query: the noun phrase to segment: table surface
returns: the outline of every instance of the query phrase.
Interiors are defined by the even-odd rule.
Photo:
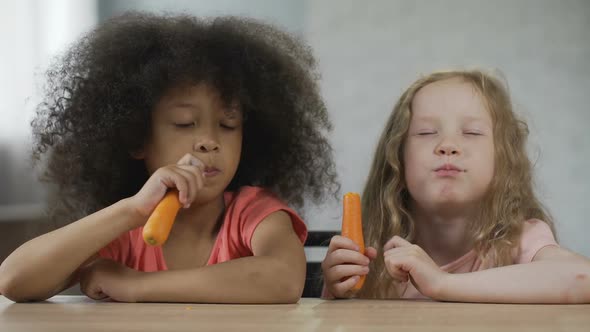
[[[285,305],[233,305],[211,304],[128,303],[98,302],[83,296],[56,296],[44,302],[26,303],[14,303],[0,295],[0,331],[203,331],[330,331],[493,331],[590,331],[590,305],[526,305],[449,303],[426,301],[398,300],[327,300],[304,298],[297,304]]]

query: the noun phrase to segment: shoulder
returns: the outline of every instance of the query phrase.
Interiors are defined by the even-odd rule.
[[[523,222],[523,226],[521,236],[520,235],[521,245],[524,241],[524,243],[533,242],[542,239],[549,239],[555,242],[555,236],[550,226],[545,221],[538,219],[528,219]]]
[[[307,236],[307,229],[305,224],[301,217],[283,201],[270,191],[261,187],[245,186],[235,192],[227,193],[225,197],[226,205],[226,214],[225,221],[228,230],[232,229],[236,230],[240,234],[243,241],[249,246],[251,238],[257,227],[261,222],[268,219],[269,221],[276,220],[290,219],[292,225],[294,230],[303,242]]]
[[[299,217],[296,212],[271,191],[265,188],[249,186],[243,186],[238,191],[226,193],[225,199],[226,205],[226,213],[231,214],[235,217],[238,216],[242,218],[254,219],[263,218],[273,212],[282,210],[293,216]]]
[[[235,207],[240,206],[247,207],[251,207],[251,204],[284,204],[274,193],[267,189],[261,187],[251,186],[244,186],[233,192],[225,192],[226,207]]]
[[[550,226],[544,221],[537,219],[530,219],[523,222],[523,226],[521,235],[519,241],[518,251],[515,255],[514,263],[528,263],[532,261],[539,250],[547,246],[558,246],[556,239]]]

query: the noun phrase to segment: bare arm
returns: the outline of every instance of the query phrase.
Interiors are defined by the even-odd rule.
[[[531,263],[513,265],[475,272],[462,274],[449,274],[441,284],[440,292],[433,297],[442,300],[472,302],[519,303],[590,303],[590,260],[584,257],[554,246],[548,246],[541,249]]]
[[[218,264],[195,269],[172,271],[144,274],[144,278],[140,282],[139,301],[203,302],[214,303],[294,303],[298,301],[303,290],[305,278],[306,263],[303,246],[293,229],[290,217],[284,212],[280,211],[270,215],[258,225],[253,235],[251,242],[254,256],[241,258]]]
[[[547,246],[539,250],[531,263],[518,264],[461,274],[450,274],[441,270],[423,249],[395,235],[385,246],[384,260],[388,272],[396,281],[411,281],[422,294],[434,299],[446,301],[504,303],[590,303],[590,261],[586,258],[555,246]]]
[[[58,293],[78,280],[78,272],[82,272],[80,268],[96,259],[98,251],[125,232],[143,225],[155,207],[169,188],[176,188],[179,192],[179,198],[182,204],[190,204],[202,187],[202,162],[195,158],[190,154],[186,154],[177,164],[164,166],[154,172],[138,193],[64,227],[38,237],[24,244],[12,253],[0,266],[0,293],[15,301],[44,300]]]
[[[90,274],[83,277],[82,282],[88,296],[98,299],[108,297],[118,301],[131,302],[186,302],[209,303],[294,303],[299,300],[304,286],[306,262],[302,243],[293,229],[290,217],[283,210],[269,215],[255,229],[251,242],[254,255],[231,260],[223,263],[198,268],[145,273],[132,270],[110,261],[101,261],[99,268],[90,269]]]
[[[125,199],[106,208],[61,228],[35,238],[25,243],[15,250],[0,266],[0,293],[12,300],[17,301],[44,300],[56,294],[76,282],[76,273],[80,267],[88,263],[97,257],[96,253],[118,236],[126,231],[138,226],[139,214],[134,213]]]

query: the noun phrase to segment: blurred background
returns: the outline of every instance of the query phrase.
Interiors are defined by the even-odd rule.
[[[404,89],[421,74],[440,69],[480,66],[500,70],[509,83],[517,110],[529,123],[531,131],[529,150],[535,165],[538,193],[555,217],[559,241],[565,247],[590,257],[590,174],[589,96],[590,92],[590,0],[500,0],[491,2],[484,0],[415,1],[391,0],[354,1],[350,0],[250,0],[170,1],[21,0],[0,2],[0,174],[0,261],[23,241],[47,229],[42,216],[45,193],[30,165],[30,123],[35,105],[40,101],[46,66],[76,39],[103,20],[129,9],[157,12],[190,13],[199,16],[244,15],[272,22],[305,39],[313,48],[322,76],[321,85],[334,125],[331,135],[343,192],[361,191],[379,134],[395,102]],[[309,204],[304,213],[311,231],[334,231],[340,228],[341,207],[337,201],[318,207]],[[307,251],[314,261],[323,258],[323,251]]]

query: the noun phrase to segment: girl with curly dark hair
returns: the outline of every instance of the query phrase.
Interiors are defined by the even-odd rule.
[[[118,301],[253,303],[294,303],[300,298],[304,285],[306,263],[302,245],[308,232],[301,218],[287,204],[300,208],[305,200],[319,202],[339,192],[331,148],[325,135],[331,128],[325,105],[319,93],[315,62],[308,47],[298,39],[270,25],[244,18],[226,17],[203,20],[189,16],[160,16],[143,13],[128,13],[105,22],[74,45],[49,71],[48,93],[32,124],[35,141],[34,157],[46,165],[44,177],[55,189],[49,212],[52,221],[62,227],[23,244],[0,265],[0,292],[14,301],[44,300],[79,282],[83,293],[94,299],[109,298]],[[182,207],[166,243],[160,247],[144,244],[141,228],[166,191],[177,189]]]

